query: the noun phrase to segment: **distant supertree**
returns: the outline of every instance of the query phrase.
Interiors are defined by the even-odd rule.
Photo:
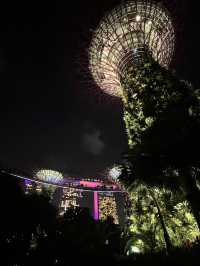
[[[114,181],[116,182],[121,174],[121,171],[120,166],[116,165],[111,166],[113,167],[107,169],[107,172],[106,170],[108,177],[106,178],[109,178]]]
[[[58,184],[62,184],[63,178],[63,176],[60,172],[47,169],[42,169],[38,171],[35,174],[34,178],[42,181],[48,183]]]

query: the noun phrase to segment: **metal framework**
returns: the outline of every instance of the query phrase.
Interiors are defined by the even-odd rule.
[[[106,93],[111,95],[120,97],[122,92],[121,81],[124,72],[131,66],[140,62],[146,52],[151,54],[154,59],[163,67],[168,68],[170,64],[174,51],[175,37],[175,33],[173,23],[170,15],[167,9],[160,4],[150,0],[133,0],[124,3],[115,8],[110,12],[101,20],[99,25],[93,35],[92,41],[89,50],[89,68],[94,80],[101,89]]]

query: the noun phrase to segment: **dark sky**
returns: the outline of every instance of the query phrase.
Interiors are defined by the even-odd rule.
[[[98,94],[80,83],[75,64],[81,62],[81,51],[85,46],[85,40],[89,34],[89,27],[94,28],[105,11],[120,1],[113,0],[103,6],[101,0],[91,1],[86,0],[82,1],[76,0],[72,1],[50,1],[46,4],[34,1],[28,1],[25,5],[16,0],[15,4],[8,2],[1,9],[0,73],[1,98],[0,113],[1,124],[0,135],[0,161],[3,165],[30,171],[35,168],[46,167],[61,170],[71,174],[85,176],[99,176],[108,167],[120,159],[122,152],[126,150],[126,138],[123,123],[121,106],[107,97],[105,105],[101,99],[102,104],[98,103]],[[193,82],[196,86],[200,86],[199,67],[200,54],[199,49],[199,19],[195,12],[197,8],[194,3],[199,1],[188,1],[184,10],[184,30],[180,45],[184,48],[178,62],[175,67],[181,76]]]

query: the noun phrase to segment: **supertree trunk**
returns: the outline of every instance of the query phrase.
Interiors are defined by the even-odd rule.
[[[191,140],[194,133],[194,129],[199,128],[198,121],[195,117],[199,117],[199,112],[200,108],[198,98],[200,96],[195,94],[195,90],[187,83],[179,80],[168,71],[163,69],[153,61],[147,57],[145,63],[135,68],[131,68],[122,81],[124,88],[123,94],[124,110],[124,117],[127,133],[130,155],[135,173],[135,179],[151,183],[156,183],[156,178],[158,173],[165,178],[164,173],[168,167],[172,168],[180,173],[180,177],[177,175],[177,181],[183,189],[200,229],[200,192],[197,186],[195,178],[191,175],[190,167],[199,159],[193,155],[192,160],[189,153],[184,150],[179,151],[184,144],[187,148],[199,141],[194,142]],[[141,160],[141,154],[145,152],[149,156],[145,162]],[[149,137],[145,143],[143,140],[143,135],[149,132]],[[134,164],[140,164],[139,173]],[[178,110],[177,115],[170,111],[172,109]],[[189,137],[182,139],[182,132]],[[131,158],[131,151],[134,151],[135,158]],[[147,169],[154,162],[154,169]],[[157,123],[157,127],[152,130],[153,123]],[[195,110],[191,113],[187,113],[189,108]],[[176,146],[176,142],[183,143]]]

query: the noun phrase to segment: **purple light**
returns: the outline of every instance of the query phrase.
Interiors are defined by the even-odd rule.
[[[28,186],[26,185],[31,185],[32,183],[33,182],[28,179],[23,180],[25,181],[25,185]]]
[[[102,183],[100,182],[84,181],[80,181],[80,185],[82,185],[86,187],[95,188],[98,186],[102,186]]]
[[[99,216],[98,205],[98,193],[96,190],[94,193],[94,210],[93,217],[95,220],[99,220]]]
[[[31,177],[29,178],[12,173],[2,170],[0,171],[3,173],[5,173],[16,177],[24,180],[25,181],[25,185],[29,183],[30,184],[34,183],[44,185],[49,185],[49,184],[54,187],[65,188],[69,188],[70,186],[70,182],[68,186],[68,184],[60,183],[58,184],[47,182],[44,180],[40,180],[34,179]],[[83,187],[85,184],[85,187],[89,189],[85,189],[84,187],[84,191],[94,191],[93,188],[102,187],[106,186],[105,185],[104,183],[95,181],[91,182],[92,181],[80,181],[80,186],[82,183]],[[102,193],[102,191],[107,192],[114,192],[112,193],[118,192],[116,193],[121,192],[123,191],[117,185],[113,185],[112,183],[111,188],[109,185],[109,189],[106,188],[101,190]],[[82,191],[83,189],[78,187],[74,188],[78,191]],[[98,186],[97,184],[98,182]]]

